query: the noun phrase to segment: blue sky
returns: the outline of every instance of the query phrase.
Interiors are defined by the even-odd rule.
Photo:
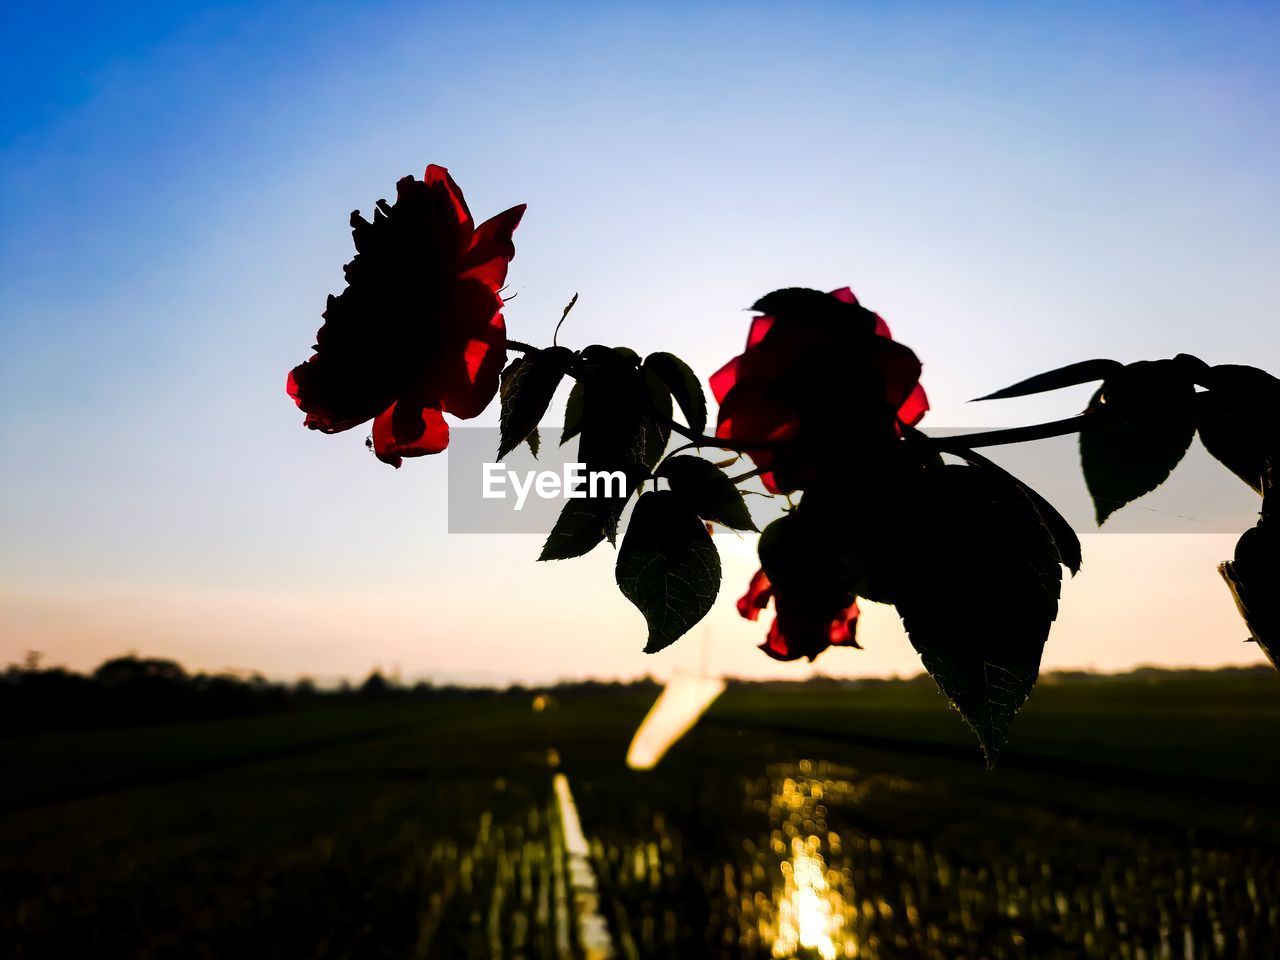
[[[1280,299],[1280,15],[1266,5],[764,4],[229,4],[9,5],[0,23],[17,54],[0,63],[0,304],[0,599],[0,656],[17,659],[28,646],[81,666],[131,646],[204,666],[254,666],[278,673],[360,673],[376,662],[416,673],[543,675],[666,672],[693,656],[643,657],[640,618],[613,589],[609,555],[572,565],[534,567],[537,540],[446,537],[444,462],[418,460],[396,473],[365,455],[361,430],[330,439],[305,431],[282,389],[285,371],[306,356],[327,293],[339,291],[351,246],[346,220],[432,161],[450,166],[480,218],[525,201],[507,325],[518,339],[545,341],[569,293],[582,296],[562,339],[676,350],[706,375],[742,346],[746,305],[774,286],[853,287],[923,357],[934,426],[1004,425],[1075,412],[1080,392],[1002,406],[965,407],[964,400],[1059,363],[1100,355],[1129,360],[1186,352],[1280,370],[1274,311]],[[1088,537],[1085,563],[1045,659],[1063,665],[1252,660],[1213,564],[1229,554],[1231,537]],[[759,628],[735,622],[731,602],[750,571],[749,545],[733,545],[721,605],[709,620],[716,667],[746,674],[774,668],[751,648]],[[889,610],[866,621],[866,653],[832,652],[818,665],[836,673],[909,671],[915,662]]]

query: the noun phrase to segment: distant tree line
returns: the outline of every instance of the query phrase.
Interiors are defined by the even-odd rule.
[[[542,690],[579,694],[610,693],[625,689],[658,688],[650,676],[634,682],[588,680],[562,683],[549,688],[514,685],[508,688],[437,685],[426,681],[404,684],[375,670],[360,684],[345,682],[327,689],[306,678],[290,683],[272,681],[259,674],[189,672],[176,661],[132,654],[111,658],[89,673],[79,673],[60,666],[43,667],[39,653],[31,652],[23,663],[10,665],[0,676],[0,735],[41,730],[156,724],[254,715],[332,703],[426,699],[464,699],[503,696],[530,696]]]
[[[505,688],[434,684],[425,680],[408,685],[375,669],[361,684],[345,682],[327,689],[306,678],[289,683],[272,681],[259,674],[189,672],[176,661],[132,654],[111,658],[89,673],[79,673],[60,666],[43,667],[40,655],[32,652],[23,663],[10,665],[0,676],[0,735],[41,730],[154,724],[246,716],[323,705],[355,702],[533,696],[549,692],[559,696],[613,695],[625,691],[657,692],[661,683],[648,676],[632,681],[581,680],[530,686],[516,684]],[[1126,678],[1144,678],[1153,683],[1207,672],[1143,667],[1126,674],[1100,674],[1082,671],[1052,672],[1043,679],[1048,683],[1104,682]],[[813,687],[855,688],[897,684],[932,684],[926,674],[900,679],[841,679],[817,675],[800,682]],[[1270,666],[1228,667],[1214,672],[1256,675],[1263,682],[1275,681]],[[731,686],[793,687],[797,681],[728,679]]]
[[[1209,677],[1250,677],[1262,683],[1273,684],[1276,680],[1276,671],[1269,663],[1247,665],[1233,665],[1211,668],[1139,666],[1127,671],[1108,673],[1081,669],[1050,671],[1041,675],[1040,682],[1045,685],[1081,684],[1103,684],[1139,680],[1154,684],[1180,680],[1197,680]],[[935,683],[925,672],[909,676],[846,678],[815,674],[803,680],[775,679],[726,678],[728,686],[758,689],[788,689],[800,684],[815,688],[846,689],[865,689],[892,686],[921,686],[932,689]]]

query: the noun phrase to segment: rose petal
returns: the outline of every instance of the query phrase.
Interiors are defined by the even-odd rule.
[[[378,459],[397,468],[401,465],[403,457],[413,457],[438,453],[447,448],[449,437],[449,429],[439,410],[431,407],[416,407],[399,400],[376,417],[372,431],[374,450]]]
[[[799,659],[805,655],[791,648],[786,637],[780,628],[776,617],[767,634],[765,642],[758,647],[771,658],[779,661],[788,662]]]
[[[347,430],[366,422],[375,416],[389,401],[387,386],[377,378],[366,375],[360,367],[335,363],[322,354],[314,354],[305,362],[292,369],[287,377],[286,392],[306,414],[304,425],[308,428],[331,434]]]
[[[781,441],[792,439],[799,431],[800,421],[793,409],[781,401],[769,396],[763,396],[748,384],[742,384],[730,392],[724,399],[720,406],[716,436],[737,441]]]
[[[830,625],[828,639],[830,645],[846,645],[861,649],[856,640],[856,625],[860,612],[855,600],[840,615],[833,619]]]
[[[882,378],[884,389],[884,399],[890,408],[896,410],[904,405],[917,387],[922,367],[918,358],[912,350],[904,345],[891,340],[880,338],[875,341],[876,351],[876,365]]]
[[[753,621],[757,620],[761,612],[767,605],[772,595],[771,583],[762,568],[752,576],[747,591],[737,602],[737,610],[743,618]]]
[[[860,613],[856,600],[851,600],[844,608],[837,610],[834,616],[823,610],[813,608],[813,599],[789,594],[784,597],[774,596],[774,604],[777,614],[760,649],[774,659],[788,661],[806,657],[812,661],[832,645],[849,646],[860,649],[855,639],[856,623]]]
[[[458,225],[469,241],[473,231],[474,222],[462,192],[445,167],[431,164],[426,169],[423,180],[436,196],[440,197]]]
[[[741,356],[732,359],[721,368],[711,375],[709,382],[717,402],[721,402],[736,383]]]
[[[789,408],[768,399],[758,399],[746,384],[730,392],[721,406],[715,436],[734,441],[785,441],[793,438],[800,429],[800,421]],[[767,490],[772,493],[784,492],[772,469],[775,459],[775,451],[769,448],[758,448],[743,451],[762,472],[761,479]]]
[[[469,248],[464,255],[461,266],[463,277],[478,280],[497,290],[505,283],[509,263],[516,256],[512,236],[526,209],[526,205],[521,204],[490,218],[475,229]]]
[[[436,387],[444,410],[462,419],[470,419],[480,414],[492,401],[498,390],[500,372],[505,361],[506,335],[501,298],[488,286],[473,280],[459,284],[447,312],[452,335],[443,352],[441,361],[428,371],[425,383]]]
[[[775,323],[775,318],[768,315],[756,316],[752,321],[747,342],[748,349],[760,343],[768,333]]]
[[[910,427],[919,423],[926,413],[930,409],[927,397],[922,386],[918,382],[912,392],[901,406],[898,413],[899,419]]]

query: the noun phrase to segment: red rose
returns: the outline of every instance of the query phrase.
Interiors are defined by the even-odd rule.
[[[860,611],[855,600],[849,599],[847,604],[836,610],[814,602],[815,598],[806,592],[799,595],[777,590],[762,568],[752,577],[746,594],[738,600],[737,607],[741,616],[754,622],[772,598],[775,606],[775,618],[760,649],[775,660],[790,661],[805,657],[812,661],[831,645],[859,646],[855,638],[856,624]]]
[[[398,181],[395,204],[379,200],[372,224],[353,212],[351,222],[357,254],[344,268],[348,287],[329,301],[311,358],[290,372],[286,390],[306,415],[305,426],[327,433],[344,431],[373,419],[372,442],[377,458],[399,468],[402,457],[438,453],[449,444],[444,412],[466,420],[482,412],[495,397],[506,352],[506,335],[499,292],[514,254],[512,235],[526,207],[519,204],[476,227],[461,192],[444,167],[430,165],[422,182],[409,176]]]
[[[820,463],[834,454],[832,446],[900,435],[902,425],[916,425],[929,407],[919,380],[921,365],[913,351],[893,340],[883,318],[861,306],[848,287],[826,294],[811,290],[781,290],[767,296],[754,306],[765,313],[752,321],[745,351],[714,374],[709,382],[720,406],[716,436],[736,442],[769,441],[773,446],[746,451],[762,472],[765,487],[776,493],[801,489],[813,481]]]

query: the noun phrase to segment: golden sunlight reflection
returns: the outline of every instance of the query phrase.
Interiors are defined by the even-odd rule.
[[[778,930],[772,949],[773,957],[796,957],[801,948],[816,951],[825,960],[833,960],[840,955],[836,940],[844,915],[838,912],[843,906],[842,898],[828,887],[825,875],[825,862],[816,852],[818,837],[810,837],[805,840],[797,838],[793,841],[793,857],[782,865],[783,883],[781,901],[778,906]],[[845,956],[856,956],[856,949],[851,942]]]
[[[829,869],[822,853],[824,842],[818,831],[825,828],[824,785],[822,779],[786,777],[772,797],[771,818],[776,825],[771,838],[775,852],[786,852],[788,835],[791,857],[780,864],[781,883],[774,890],[776,917],[773,929],[765,932],[772,937],[772,956],[776,958],[819,957],[823,960],[858,956],[858,943],[845,928],[847,905],[840,890],[841,874]],[[827,844],[839,848],[838,839],[833,833]],[[812,771],[812,765],[805,761],[800,765],[804,773]]]
[[[1081,817],[1077,811],[1049,809],[1011,795],[962,791],[945,782],[916,780],[818,759],[797,759],[743,773],[738,783],[710,778],[697,762],[664,781],[652,804],[638,790],[630,794],[582,789],[594,867],[619,957],[705,957],[711,960],[830,960],[834,958],[948,960],[961,956],[1006,960],[1051,956],[1098,960],[1238,960],[1242,957],[1280,957],[1273,931],[1280,876],[1272,851],[1277,827],[1251,807],[1220,815],[1226,832],[1202,842],[1192,834],[1174,838],[1164,827],[1135,831],[1129,815]],[[682,910],[692,896],[705,896],[706,912],[690,919]]]

